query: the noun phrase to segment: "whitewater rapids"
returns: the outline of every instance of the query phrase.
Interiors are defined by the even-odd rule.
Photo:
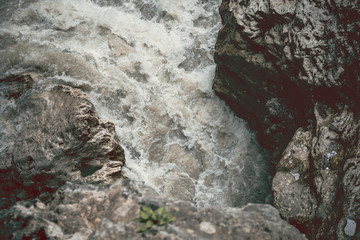
[[[184,0],[180,1],[166,0],[84,0],[8,1],[0,0],[0,78],[29,71],[42,73],[46,78],[37,83],[34,90],[49,89],[58,84],[68,85],[82,90],[88,94],[100,117],[114,123],[119,140],[125,150],[126,160],[124,175],[131,179],[143,181],[165,196],[191,201],[200,206],[216,205],[227,206],[241,206],[249,202],[264,202],[270,191],[267,158],[243,120],[236,117],[226,105],[212,92],[212,82],[215,72],[213,56],[217,33],[221,26],[218,10],[221,0]],[[2,133],[0,139],[2,147],[6,146],[6,134]]]

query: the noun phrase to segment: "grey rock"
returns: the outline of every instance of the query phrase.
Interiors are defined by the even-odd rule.
[[[310,186],[301,182],[296,180],[294,176],[289,173],[285,172],[277,172],[273,180],[273,186],[275,207],[279,210],[280,214],[285,217],[286,220],[294,224],[302,224],[314,219],[316,211],[317,205],[317,200],[313,192],[311,191]]]
[[[343,169],[345,173],[343,179],[344,192],[346,196],[349,196],[345,199],[345,203],[343,206],[344,215],[351,219],[358,220],[359,222],[360,210],[360,158],[353,158],[347,160],[344,165]]]
[[[9,99],[14,98],[14,99],[18,98],[24,93],[32,88],[34,82],[38,81],[41,77],[41,75],[34,73],[30,73],[28,74],[16,75],[12,75],[4,79],[0,79],[0,96],[3,98]]]
[[[295,133],[293,137],[283,154],[278,165],[278,170],[286,171],[290,171],[294,174],[298,172],[301,178],[305,178],[309,176],[310,172],[310,161],[309,159],[311,151],[312,140],[313,136],[311,131],[301,128],[299,128]]]
[[[354,76],[359,76],[355,67],[359,60],[359,34],[356,30],[359,26],[359,1],[344,1],[322,2],[303,0],[259,0],[255,1],[239,0],[232,0],[228,1],[228,10],[234,15],[225,19],[225,25],[232,24],[226,21],[236,21],[237,28],[226,44],[238,44],[235,54],[253,65],[260,67],[270,74],[288,73],[290,78],[294,78],[302,84],[331,87],[348,85]],[[221,54],[228,46],[218,44],[218,50]]]
[[[220,11],[224,27],[219,32],[216,45],[215,58],[217,69],[213,87],[217,95],[224,99],[238,116],[248,121],[251,128],[257,130],[260,144],[272,152],[271,163],[275,165],[281,157],[282,153],[298,127],[306,127],[309,121],[313,121],[313,107],[316,102],[331,104],[342,102],[355,106],[359,99],[358,91],[360,75],[358,68],[360,61],[360,34],[358,30],[360,26],[360,1],[337,1],[281,0],[223,0]]]
[[[22,201],[8,209],[0,211],[0,235],[6,238],[10,236],[14,239],[20,239],[31,236],[36,237],[41,236],[50,239],[266,239],[270,240],[277,239],[306,239],[297,229],[281,219],[277,210],[270,205],[258,204],[249,204],[241,209],[216,207],[208,208],[197,208],[189,202],[166,199],[159,196],[151,189],[146,187],[141,183],[122,180],[107,186],[98,186],[82,184],[67,183],[54,194],[54,198],[46,204],[36,201]],[[139,216],[140,207],[146,205],[154,209],[164,206],[167,212],[172,212],[176,218],[175,222],[162,226],[155,226],[143,233],[136,233],[141,224],[131,221]]]
[[[257,131],[259,143],[270,151],[271,172],[274,176],[273,183],[274,203],[283,218],[295,225],[311,239],[348,239],[359,235],[359,218],[356,211],[350,214],[350,209],[356,209],[358,172],[348,170],[357,165],[356,160],[359,156],[359,91],[360,73],[358,69],[360,62],[360,1],[341,0],[329,1],[287,0],[223,0],[220,10],[223,26],[219,33],[216,45],[215,58],[217,69],[213,87],[216,94],[225,100],[238,116],[248,121],[251,128]],[[353,236],[346,235],[344,228],[349,233],[351,229],[347,223],[351,220],[358,224]]]
[[[360,118],[350,111],[348,106],[340,106],[333,108],[320,104],[316,104],[314,110],[316,122],[314,130],[310,127],[307,129],[301,128],[297,130],[293,138],[284,152],[282,157],[277,166],[277,172],[273,180],[274,203],[283,218],[296,226],[311,239],[349,239],[359,234],[360,210],[360,164],[358,146]],[[294,177],[298,173],[298,180]]]
[[[113,123],[100,120],[96,114],[94,107],[85,94],[78,90],[65,86],[57,86],[50,90],[43,90],[29,89],[29,86],[35,82],[30,75],[17,77],[26,81],[1,80],[0,86],[4,90],[0,98],[2,103],[0,118],[1,133],[0,140],[0,181],[8,183],[0,185],[0,197],[19,200],[31,198],[39,196],[43,199],[47,198],[59,187],[67,181],[108,183],[121,176],[121,168],[124,163],[124,154],[116,136]]]

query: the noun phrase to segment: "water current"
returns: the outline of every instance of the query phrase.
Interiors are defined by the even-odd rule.
[[[64,84],[81,89],[88,94],[100,117],[115,123],[117,135],[125,151],[126,161],[123,174],[133,180],[143,181],[165,196],[192,201],[199,206],[217,205],[228,206],[240,206],[248,202],[264,202],[269,190],[266,157],[244,121],[236,117],[221,99],[211,89],[216,67],[213,61],[214,48],[218,30],[222,27],[218,11],[221,0],[72,0],[16,1],[0,0],[0,78],[28,71],[42,72],[46,77],[35,85],[37,89],[49,89],[58,84]]]

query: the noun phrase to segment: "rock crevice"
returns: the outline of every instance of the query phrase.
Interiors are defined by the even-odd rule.
[[[313,120],[313,107],[316,102],[331,104],[342,102],[356,109],[355,103],[358,99],[359,59],[360,40],[359,31],[353,31],[359,28],[359,19],[352,18],[360,12],[358,1],[349,1],[319,2],[300,0],[294,1],[260,0],[256,1],[234,0],[224,0],[220,8],[220,12],[224,25],[219,34],[216,46],[215,59],[218,66],[213,88],[218,95],[225,100],[238,115],[249,122],[250,127],[258,131],[259,142],[273,153],[274,166],[297,128],[307,126],[309,120]],[[288,111],[280,121],[272,118],[267,102],[279,98],[287,107]]]
[[[224,0],[220,8],[220,12],[224,26],[220,31],[216,45],[215,58],[217,69],[213,87],[216,94],[225,100],[238,116],[248,121],[251,128],[257,131],[259,143],[270,151],[271,172],[274,177],[273,181],[274,205],[279,209],[281,216],[307,234],[310,239],[345,239],[356,238],[360,234],[359,219],[360,213],[356,211],[358,191],[357,181],[360,177],[360,172],[356,172],[359,147],[359,120],[360,54],[360,5],[360,1],[258,0]]]

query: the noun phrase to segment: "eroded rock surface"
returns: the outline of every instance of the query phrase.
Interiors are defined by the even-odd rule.
[[[360,235],[360,166],[359,137],[360,118],[356,116],[344,105],[334,109],[324,105],[317,104],[314,110],[316,118],[316,124],[315,129],[306,129],[302,128],[298,129],[285,151],[278,165],[278,170],[273,180],[274,202],[281,215],[288,221],[295,225],[308,235],[310,239],[349,239]]]
[[[0,124],[1,128],[0,165],[0,197],[5,208],[9,199],[18,200],[31,198],[39,196],[45,199],[59,187],[67,181],[93,182],[106,183],[120,177],[121,168],[124,162],[124,155],[123,150],[119,144],[115,132],[115,126],[111,123],[100,120],[96,114],[94,107],[85,94],[78,90],[65,86],[57,86],[50,90],[38,90],[30,88],[38,79],[38,75],[32,74],[6,78],[0,81],[1,94],[0,98],[1,104]]]
[[[317,101],[329,103],[344,102],[353,102],[359,99],[358,91],[360,74],[358,68],[360,61],[359,51],[360,47],[360,1],[347,1],[270,0],[224,0],[220,9],[224,26],[219,33],[216,49],[215,58],[218,68],[214,83],[214,91],[226,101],[239,116],[249,121],[250,127],[257,130],[260,143],[273,153],[273,159],[278,160],[287,144],[296,130],[302,126],[307,126],[307,121],[313,117],[312,108]]]
[[[226,101],[238,116],[247,120],[251,128],[257,130],[260,144],[270,150],[273,179],[274,202],[283,217],[307,234],[310,239],[341,239],[360,238],[358,203],[360,173],[358,165],[359,129],[360,45],[360,0],[353,1],[263,0],[224,0],[220,9],[224,27],[220,30],[216,47],[215,59],[218,66],[213,88],[217,94]]]
[[[0,235],[6,238],[21,239],[28,237],[54,239],[263,239],[267,240],[282,239],[306,239],[297,229],[281,219],[276,209],[270,205],[256,204],[250,204],[241,209],[229,208],[209,208],[199,209],[189,202],[170,200],[159,197],[153,190],[138,183],[123,180],[105,187],[96,187],[92,185],[83,185],[68,183],[56,192],[52,201],[46,204],[37,200],[31,201],[21,201],[9,209],[0,211]],[[153,208],[165,207],[167,212],[172,212],[176,217],[176,221],[161,227],[155,226],[150,230],[143,233],[136,233],[141,224],[131,221],[139,216],[140,209],[144,204]]]

